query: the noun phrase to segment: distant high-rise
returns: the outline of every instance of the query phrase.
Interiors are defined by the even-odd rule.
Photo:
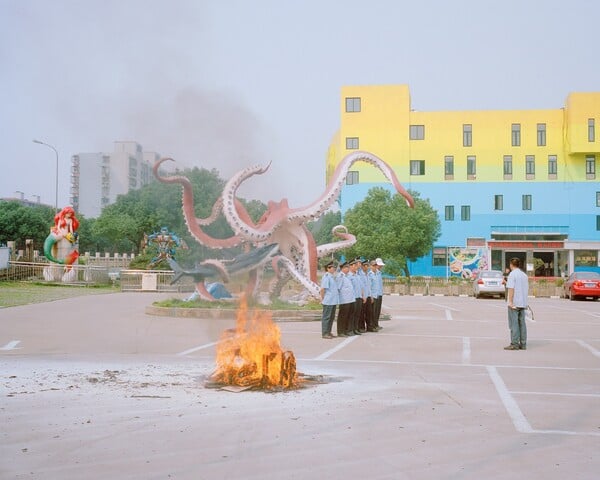
[[[125,194],[132,190],[136,190],[152,181],[151,169],[155,160],[160,156],[154,152],[143,152],[141,145],[134,141],[115,141],[114,153],[80,153],[72,156],[70,200],[75,210],[89,218],[98,217],[105,206],[115,202],[118,195]]]

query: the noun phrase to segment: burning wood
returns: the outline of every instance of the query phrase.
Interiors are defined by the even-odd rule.
[[[245,388],[278,389],[285,389],[297,387],[300,382],[297,374],[295,357],[291,351],[283,351],[280,344],[280,331],[278,326],[274,323],[270,312],[257,310],[250,312],[243,296],[237,314],[236,327],[225,331],[217,347],[216,360],[217,366],[209,381],[216,386],[233,386]]]

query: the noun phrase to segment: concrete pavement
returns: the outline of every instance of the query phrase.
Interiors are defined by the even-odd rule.
[[[122,293],[77,298],[0,310],[0,412],[3,419],[0,447],[0,478],[79,479],[263,479],[267,478],[420,479],[598,478],[600,442],[600,302],[571,302],[561,299],[531,299],[536,318],[529,325],[528,351],[503,351],[509,340],[504,300],[454,297],[384,297],[384,311],[392,316],[381,332],[343,339],[322,340],[319,322],[280,323],[283,347],[295,353],[299,372],[324,375],[330,382],[285,393],[242,392],[238,394],[204,388],[203,382],[214,366],[215,342],[234,321],[146,316],[144,306],[169,295]]]

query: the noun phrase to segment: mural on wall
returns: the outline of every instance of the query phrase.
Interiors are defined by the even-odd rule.
[[[54,220],[55,223],[44,243],[44,254],[47,259],[55,265],[44,268],[44,278],[48,281],[56,281],[69,282],[75,280],[77,276],[77,272],[71,266],[76,264],[79,256],[78,245],[78,234],[79,222],[72,206],[67,206],[55,215]]]
[[[459,277],[465,279],[470,279],[475,277],[480,270],[489,270],[489,253],[487,247],[448,247],[449,277]]]
[[[279,201],[269,201],[266,212],[257,222],[253,221],[243,205],[236,197],[237,190],[244,181],[255,175],[264,174],[270,167],[258,165],[247,168],[235,174],[226,184],[222,193],[215,203],[210,216],[206,218],[196,218],[192,184],[188,178],[179,175],[165,176],[159,175],[159,166],[171,158],[162,158],[154,164],[153,173],[160,182],[181,185],[183,192],[182,206],[187,226],[191,235],[201,244],[214,249],[219,249],[242,246],[246,248],[258,248],[272,244],[278,246],[278,254],[273,257],[271,264],[276,275],[268,290],[269,297],[275,297],[288,280],[293,279],[302,285],[310,295],[319,298],[320,287],[317,281],[317,267],[318,259],[341,249],[351,247],[357,240],[344,226],[334,227],[333,233],[340,240],[318,246],[306,225],[324,214],[338,199],[350,167],[357,162],[364,162],[380,170],[394,186],[397,193],[403,196],[410,207],[414,207],[414,201],[410,194],[403,188],[391,167],[376,155],[363,151],[356,151],[343,158],[332,175],[330,181],[322,195],[309,205],[298,208],[290,208],[286,198]],[[212,223],[222,213],[234,233],[230,238],[220,239],[212,237],[205,232],[203,227]],[[258,265],[250,271],[247,294],[257,297],[264,266]],[[196,286],[199,293],[204,299],[215,300],[205,289],[204,282],[198,282]]]

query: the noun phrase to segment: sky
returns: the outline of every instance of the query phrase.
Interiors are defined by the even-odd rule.
[[[339,127],[340,88],[347,85],[408,84],[413,109],[421,111],[463,110],[560,109],[570,91],[600,91],[598,24],[600,3],[595,0],[452,0],[369,0],[305,0],[301,1],[253,0],[0,0],[0,197],[13,197],[20,190],[28,200],[39,194],[43,203],[55,204],[56,155],[50,148],[31,142],[34,138],[54,146],[58,153],[58,204],[68,205],[70,157],[77,153],[113,151],[115,140],[136,140],[144,149],[174,158],[180,167],[216,168],[224,180],[249,165],[272,163],[268,172],[245,181],[239,195],[264,201],[288,198],[291,207],[310,205],[325,189],[325,161],[329,143]]]

